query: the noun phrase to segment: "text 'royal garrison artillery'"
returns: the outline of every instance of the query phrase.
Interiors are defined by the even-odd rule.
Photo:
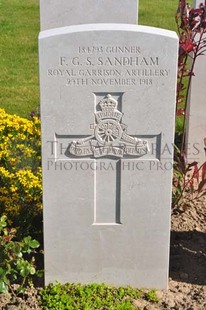
[[[95,114],[94,134],[84,139],[77,140],[72,142],[69,147],[69,153],[75,156],[92,156],[95,158],[106,156],[113,156],[121,158],[125,155],[126,156],[132,156],[139,157],[147,154],[149,150],[148,143],[146,140],[142,140],[131,136],[127,134],[127,126],[121,122],[123,114],[117,108],[118,103],[109,93],[99,104],[101,111],[97,111]]]

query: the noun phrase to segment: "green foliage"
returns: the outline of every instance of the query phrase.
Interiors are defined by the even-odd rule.
[[[185,210],[199,200],[201,197],[206,195],[206,162],[199,166],[197,162],[188,163],[185,156],[181,155],[181,151],[176,147],[175,148],[174,173],[173,176],[173,185],[172,204],[173,210],[178,210],[178,212],[186,211]]]
[[[38,118],[34,117],[30,120],[6,113],[3,109],[0,109],[0,215],[4,214],[7,215],[9,224],[18,229],[18,234],[21,237],[30,234],[36,238],[39,229],[39,234],[42,233],[41,221],[42,213],[42,193],[41,170],[41,150],[40,127],[40,122]]]
[[[195,75],[195,65],[197,57],[205,55],[206,46],[205,37],[206,27],[205,20],[206,4],[199,4],[199,8],[193,8],[188,1],[184,0],[179,0],[177,11],[175,17],[179,41],[178,67],[177,84],[176,109],[176,129],[182,134],[181,147],[181,154],[183,154],[185,148],[188,118],[188,108],[190,93],[190,88],[193,76]],[[183,125],[180,127],[180,123]]]
[[[42,301],[43,309],[64,310],[66,309],[69,310],[95,310],[99,309],[110,310],[131,310],[136,308],[132,305],[132,301],[139,298],[141,294],[139,290],[128,287],[120,287],[118,288],[106,286],[105,284],[91,284],[89,285],[71,284],[68,283],[64,285],[58,283],[55,285],[51,284],[41,291],[41,297]]]
[[[157,290],[155,289],[147,292],[145,297],[148,301],[153,302],[159,302],[159,299],[157,295]]]
[[[11,288],[11,284],[18,282],[20,283],[19,291],[22,291],[27,283],[27,280],[33,275],[38,274],[35,267],[35,261],[33,256],[28,261],[28,255],[26,258],[26,254],[33,254],[35,249],[39,247],[39,241],[33,240],[30,236],[23,238],[23,240],[18,242],[14,240],[16,235],[16,229],[12,228],[10,230],[7,226],[7,219],[5,215],[0,218],[0,273],[0,293],[8,292]]]

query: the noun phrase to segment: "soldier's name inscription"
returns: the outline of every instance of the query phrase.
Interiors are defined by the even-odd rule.
[[[110,86],[129,86],[133,85],[140,86],[148,86],[152,85],[155,78],[167,78],[170,74],[169,69],[165,68],[161,61],[160,57],[157,55],[153,55],[149,56],[144,54],[139,46],[130,46],[126,47],[118,46],[90,46],[92,47],[79,46],[76,50],[76,54],[74,55],[70,53],[58,57],[56,61],[56,67],[47,68],[47,76],[50,78],[62,78],[65,86],[103,86],[101,85]]]

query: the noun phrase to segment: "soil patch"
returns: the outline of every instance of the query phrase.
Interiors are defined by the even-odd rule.
[[[161,300],[157,303],[152,303],[142,299],[134,301],[134,305],[137,309],[144,310],[170,309],[175,310],[206,310],[206,224],[206,204],[204,199],[190,207],[183,213],[175,211],[172,215],[171,228],[170,270],[169,290],[165,290],[156,292]],[[5,310],[33,310],[35,309],[40,310],[42,309],[39,297],[38,296],[39,289],[32,288],[26,290],[25,294],[20,294],[15,297],[10,294],[0,294],[0,309]],[[13,288],[15,291],[15,286]]]

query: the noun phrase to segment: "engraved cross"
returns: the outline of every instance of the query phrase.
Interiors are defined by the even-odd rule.
[[[121,112],[123,93],[118,95],[104,94],[95,94],[95,124],[92,125],[93,133],[91,136],[60,135],[56,134],[56,139],[69,139],[70,141],[64,155],[69,159],[79,158],[84,159],[94,159],[95,163],[94,176],[94,225],[117,225],[121,224],[121,177],[122,163],[123,159],[138,159],[143,156],[153,157],[149,155],[150,149],[149,145],[153,140],[157,145],[157,139],[160,139],[160,135],[146,136],[146,139],[142,139],[143,136],[139,137],[127,134],[127,126],[122,121],[123,113]]]

